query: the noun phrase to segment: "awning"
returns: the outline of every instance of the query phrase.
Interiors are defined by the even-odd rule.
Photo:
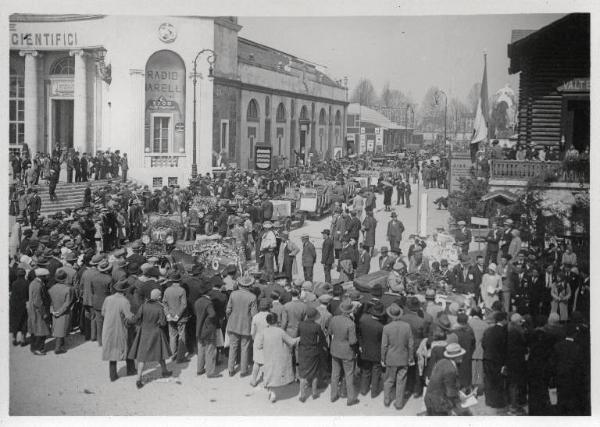
[[[494,200],[500,203],[507,205],[518,202],[518,195],[515,194],[509,191],[503,190],[498,190],[489,193],[483,196],[481,200],[484,201]]]

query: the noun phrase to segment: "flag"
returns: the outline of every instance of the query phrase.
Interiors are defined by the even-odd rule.
[[[482,81],[479,100],[478,101],[474,125],[473,133],[471,141],[471,159],[474,164],[476,154],[479,148],[479,143],[486,140],[488,136],[488,113],[489,109],[488,102],[487,66],[487,54],[484,54],[484,68]]]

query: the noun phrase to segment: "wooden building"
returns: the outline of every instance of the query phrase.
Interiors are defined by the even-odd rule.
[[[519,105],[518,116],[518,144],[558,146],[563,153],[572,146],[582,152],[589,146],[590,140],[590,15],[577,13],[568,15],[536,31],[526,30],[513,30],[511,42],[508,46],[508,56],[510,60],[509,74],[520,73]]]

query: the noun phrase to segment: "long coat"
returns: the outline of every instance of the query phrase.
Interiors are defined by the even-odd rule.
[[[302,264],[303,266],[307,266],[309,267],[314,265],[317,259],[316,252],[314,245],[309,241],[304,244],[301,257],[302,257]]]
[[[375,247],[375,236],[377,221],[373,216],[367,216],[364,220],[362,224],[364,231],[364,242],[363,240],[364,245],[371,247]]]
[[[159,302],[150,300],[141,306],[135,318],[140,325],[138,331],[128,355],[128,358],[143,362],[153,362],[168,359],[171,355],[168,340],[163,329],[167,322],[162,306]]]
[[[320,324],[312,321],[301,321],[298,327],[298,333],[300,340],[298,344],[299,377],[311,381],[319,375],[320,371],[320,364],[323,359],[324,352],[327,347],[327,342]]]
[[[263,350],[258,348],[258,340],[257,338],[259,334],[262,334],[262,331],[268,327],[268,322],[267,324],[266,318],[269,313],[270,312],[262,311],[255,315],[252,319],[251,330],[251,335],[253,339],[253,359],[254,363],[264,364],[264,355]]]
[[[30,284],[29,288],[28,317],[29,332],[35,336],[46,336],[50,335],[50,332],[47,320],[49,315],[49,299],[45,286],[39,278],[35,278]]]
[[[396,219],[392,219],[388,224],[387,237],[390,242],[391,248],[398,248],[402,239],[402,234],[404,230],[404,226],[403,226],[402,222]]]
[[[360,346],[360,355],[362,360],[367,361],[375,362],[379,363],[381,360],[381,344],[384,325],[381,321],[377,320],[369,314],[365,313],[360,317],[359,324],[359,336],[358,338]]]
[[[322,252],[321,263],[325,265],[331,265],[335,262],[334,251],[334,241],[330,236],[324,239],[322,246]]]
[[[342,249],[342,240],[345,234],[346,230],[346,221],[342,215],[338,215],[332,222],[331,230],[334,243],[334,249]]]
[[[460,326],[452,331],[458,336],[458,343],[466,352],[463,358],[463,362],[458,366],[459,380],[461,387],[469,387],[472,383],[472,357],[475,350],[476,340],[473,329],[468,324],[463,326]]]
[[[52,320],[52,335],[57,338],[63,338],[67,336],[70,331],[71,325],[71,311],[74,300],[74,288],[62,283],[55,283],[48,291],[51,301],[51,305],[53,313]]]
[[[257,337],[257,349],[262,350],[264,355],[264,379],[266,387],[277,387],[286,385],[294,381],[294,375],[292,367],[292,354],[291,349],[298,339],[292,338],[281,329],[277,327],[269,326],[262,331]]]
[[[403,321],[393,321],[384,327],[382,335],[381,352],[381,360],[388,366],[396,367],[409,365],[409,361],[413,360],[414,350],[414,341],[410,325]]]
[[[25,326],[27,323],[27,303],[29,295],[29,284],[24,277],[18,277],[10,286],[9,311],[9,323],[11,333],[15,333],[19,331],[24,332]]]
[[[102,313],[104,320],[102,331],[102,360],[107,361],[121,361],[126,359],[127,351],[128,328],[133,326],[128,325],[133,319],[133,314],[130,309],[130,302],[124,295],[117,293],[110,296],[105,299],[102,307]]]
[[[247,289],[243,288],[232,292],[227,303],[226,313],[228,318],[227,327],[227,331],[241,335],[250,336],[251,332],[251,322],[252,318],[257,312],[257,299],[255,295]]]
[[[442,359],[437,363],[433,369],[424,399],[427,409],[437,414],[449,413],[452,409],[459,401],[459,384],[458,380],[457,369],[453,363],[447,359]]]

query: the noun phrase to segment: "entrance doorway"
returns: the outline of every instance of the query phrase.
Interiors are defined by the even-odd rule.
[[[52,101],[52,148],[54,149],[59,148],[64,152],[73,147],[74,107],[74,100],[54,99]]]

